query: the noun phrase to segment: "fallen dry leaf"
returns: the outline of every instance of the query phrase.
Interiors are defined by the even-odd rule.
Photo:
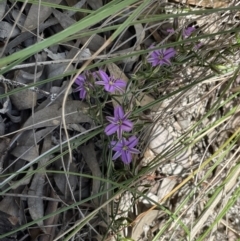
[[[52,8],[40,5],[40,9],[38,4],[33,4],[30,9],[29,11],[23,27],[22,30],[24,32],[29,30],[33,30],[37,28],[38,26],[38,21],[40,24],[42,23],[50,16],[52,12]],[[58,4],[62,1],[60,0],[48,0],[47,2],[49,3]]]

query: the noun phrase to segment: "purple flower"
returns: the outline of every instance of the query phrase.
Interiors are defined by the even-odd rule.
[[[184,39],[188,37],[196,30],[195,27],[187,27],[187,28],[183,30],[183,37]]]
[[[132,158],[132,154],[137,154],[141,153],[135,148],[133,148],[137,145],[138,141],[138,140],[134,135],[127,140],[124,138],[117,142],[118,141],[112,141],[111,144],[112,149],[116,152],[113,157],[112,159],[115,160],[119,157],[121,156],[122,161],[126,164],[128,164],[130,163]]]
[[[85,99],[87,92],[86,86],[87,86],[86,82],[87,80],[85,75],[83,74],[81,75],[80,75],[76,78],[75,82],[78,86],[74,91],[74,92],[78,92],[79,90],[79,96],[81,99]]]
[[[170,34],[172,34],[176,31],[172,28],[165,30]]]
[[[203,46],[203,43],[200,42],[196,44],[193,49],[196,51],[197,50],[202,47],[200,46]]]
[[[151,52],[149,59],[148,57],[148,62],[152,64],[153,68],[154,67],[158,65],[165,65],[163,64],[169,65],[171,64],[170,59],[171,58],[175,56],[176,52],[174,48],[170,48],[166,49],[154,50],[155,51]]]
[[[114,79],[114,78],[110,76],[110,78],[104,71],[100,70],[97,73],[101,79],[103,81],[97,81],[96,84],[99,85],[103,85],[105,90],[108,92],[112,92],[111,93],[117,90],[123,92],[124,90],[122,89],[126,87],[126,82],[124,80],[120,79]]]
[[[128,113],[124,114],[123,108],[120,106],[118,106],[114,108],[114,117],[106,117],[106,118],[111,124],[110,123],[107,127],[106,125],[105,131],[106,135],[110,135],[116,132],[119,139],[121,139],[122,135],[123,130],[124,131],[128,132],[132,130],[133,126],[133,123],[129,120],[127,119],[130,114],[131,113]]]

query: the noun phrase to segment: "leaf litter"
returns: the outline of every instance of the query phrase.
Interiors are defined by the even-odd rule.
[[[239,126],[239,108],[233,116],[205,133],[202,141],[187,148],[185,144],[196,141],[190,137],[196,133],[190,128],[202,118],[198,131],[214,124],[238,104],[237,100],[229,102],[210,116],[203,118],[208,109],[215,105],[216,97],[222,94],[227,83],[233,76],[233,72],[225,73],[221,79],[213,76],[225,63],[221,62],[214,66],[214,60],[223,56],[231,62],[239,63],[239,53],[232,55],[227,51],[219,56],[215,53],[227,47],[230,40],[235,44],[233,36],[227,35],[226,40],[216,37],[202,41],[202,49],[195,50],[202,59],[206,58],[209,63],[213,63],[212,68],[201,67],[195,62],[189,63],[185,54],[176,57],[183,67],[178,67],[171,73],[159,69],[154,73],[141,72],[144,61],[141,56],[136,55],[105,66],[108,73],[115,78],[124,80],[127,84],[124,95],[119,95],[117,91],[110,96],[104,110],[109,116],[109,111],[120,104],[125,105],[127,110],[132,110],[136,107],[145,108],[149,104],[185,86],[193,80],[209,76],[206,80],[175,95],[171,95],[142,112],[141,116],[134,116],[138,125],[143,127],[138,130],[141,142],[141,152],[135,165],[135,174],[154,163],[154,167],[133,185],[137,193],[126,191],[119,195],[96,216],[79,233],[82,240],[117,240],[116,225],[113,229],[110,225],[113,221],[120,224],[119,234],[137,241],[152,240],[159,230],[163,229],[170,216],[194,189],[196,199],[191,198],[186,209],[182,209],[181,220],[184,225],[190,227],[191,241],[212,224],[206,220],[216,217],[221,205],[221,195],[230,196],[237,183],[238,169],[234,174],[225,191],[220,193],[211,205],[211,212],[205,212],[204,206],[208,199],[200,190],[211,191],[209,187],[224,179],[237,162],[230,163],[227,159],[234,159],[235,152],[229,153],[221,164],[222,168],[216,167],[200,186],[195,185],[205,176],[207,169],[201,170],[194,181],[188,183],[173,193],[170,198],[166,198],[188,175],[201,165],[203,158],[211,156]],[[62,108],[65,108],[65,119],[68,135],[72,138],[89,130],[99,124],[95,119],[104,117],[93,106],[99,104],[94,97],[82,102],[74,91],[69,92],[66,106],[62,106],[63,95],[71,77],[65,77],[65,73],[79,68],[84,60],[92,56],[105,42],[109,34],[95,34],[88,37],[79,32],[79,36],[45,49],[41,53],[25,60],[23,64],[33,64],[25,69],[19,68],[6,72],[1,79],[0,94],[15,92],[8,97],[1,98],[0,118],[0,151],[1,155],[0,166],[1,174],[0,181],[4,181],[4,175],[10,175],[59,144],[67,140],[62,124]],[[82,218],[90,214],[115,194],[110,190],[112,186],[102,181],[107,176],[105,151],[101,135],[78,147],[72,146],[72,161],[69,154],[59,158],[59,154],[68,148],[63,147],[40,160],[4,186],[0,185],[2,193],[0,204],[0,236],[5,234],[28,222],[36,221],[32,227],[10,235],[2,240],[52,240],[68,230]],[[39,14],[39,5],[30,4],[21,12],[21,3],[12,4],[11,1],[0,1],[0,42],[7,45],[1,48],[3,56],[7,56],[67,28],[83,18],[84,13],[55,9],[42,5]],[[212,24],[208,16],[190,15],[189,19],[182,17],[155,24],[136,24],[127,30],[105,50],[111,54],[123,55],[149,47],[157,43],[173,43],[187,24],[202,29],[195,34],[207,34],[236,27],[238,23],[228,13],[211,14]],[[213,236],[217,240],[226,240],[231,234],[235,238],[239,237],[239,198],[236,203],[221,221],[221,225],[213,230]],[[172,13],[181,7],[180,0],[173,3],[159,5],[155,3],[147,10],[149,14]],[[99,9],[104,3],[100,1],[74,1],[68,0],[61,4],[95,10]],[[170,225],[164,235],[166,239],[181,240],[185,234],[180,224],[174,228]],[[93,200],[79,204],[73,209],[56,214],[43,220],[43,217],[91,196]],[[57,78],[47,83],[38,85],[38,89],[28,88],[15,93],[18,88],[50,78]],[[114,177],[118,183],[126,180],[129,174],[125,173]],[[120,174],[123,169],[120,163],[110,162]],[[158,208],[150,210],[158,202],[172,212]],[[209,7],[210,1],[201,1],[200,8]],[[232,83],[232,90],[239,88],[239,79]],[[38,63],[51,60],[59,63],[42,65]],[[49,0],[48,3],[60,4],[58,0]],[[225,92],[223,98],[228,99],[231,93]],[[162,75],[167,78],[163,81],[158,81]],[[157,84],[150,82],[153,75]],[[47,202],[43,198],[54,198]],[[192,10],[196,3],[191,1]],[[127,228],[129,223],[134,223],[132,227]],[[208,49],[207,45],[211,47],[212,54]],[[218,6],[228,7],[222,3]],[[172,33],[167,30],[174,28]],[[61,62],[69,59],[74,61]],[[95,196],[101,192],[100,197]]]

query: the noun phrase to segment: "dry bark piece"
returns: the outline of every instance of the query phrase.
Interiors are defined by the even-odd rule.
[[[52,12],[52,7],[40,6],[40,10],[38,4],[33,4],[30,9],[29,11],[23,27],[22,29],[22,33],[23,32],[30,30],[33,30],[37,28],[38,26],[38,19],[39,17],[39,22],[40,24],[44,22],[51,14]],[[60,0],[48,0],[47,2],[49,3],[58,4],[62,1]]]

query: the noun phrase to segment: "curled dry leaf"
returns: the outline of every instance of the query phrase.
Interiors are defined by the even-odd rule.
[[[39,10],[39,5],[37,4],[33,4],[30,9],[29,11],[22,30],[24,32],[29,30],[33,30],[37,28],[38,26],[38,21],[40,24],[42,23],[50,16],[52,12],[52,8],[51,7],[43,6],[41,5]],[[49,3],[58,4],[62,1],[60,0],[48,0],[47,2]],[[39,21],[38,19],[39,17]]]

